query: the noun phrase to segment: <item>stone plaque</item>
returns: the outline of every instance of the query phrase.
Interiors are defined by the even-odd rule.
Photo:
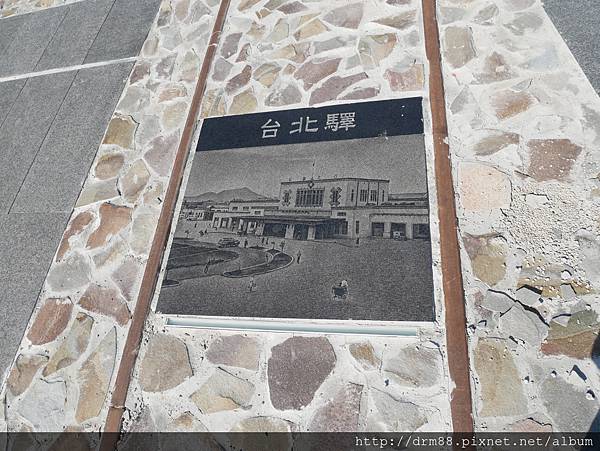
[[[420,98],[414,98],[215,118],[204,120],[183,198],[156,310],[169,314],[235,317],[374,320],[383,321],[432,321],[434,314],[426,161]]]

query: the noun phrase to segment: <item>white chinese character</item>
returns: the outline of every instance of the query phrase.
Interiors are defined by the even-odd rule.
[[[349,128],[353,128],[356,126],[355,121],[355,112],[350,112],[346,113],[340,113],[340,117],[339,128],[344,128],[347,132]]]
[[[319,122],[316,120],[312,120],[307,115],[306,120],[304,127],[304,131],[303,128],[303,119],[305,118],[300,117],[299,121],[293,122],[292,122],[291,126],[296,126],[297,128],[290,130],[289,134],[299,133],[303,132],[301,131],[313,133],[318,131],[318,128],[309,128],[310,124]]]
[[[317,132],[318,130],[318,128],[309,128],[309,126],[311,123],[315,123],[315,124],[319,121],[315,120],[310,120],[310,117],[307,116],[306,118],[306,122],[305,131],[308,132]]]
[[[278,129],[280,125],[278,121],[274,121],[274,124],[271,124],[272,120],[270,119],[261,127],[262,131],[262,138],[275,138],[277,135]]]
[[[326,124],[325,129],[328,129],[334,132],[338,131],[339,125],[339,113],[335,113],[333,114],[327,114]]]

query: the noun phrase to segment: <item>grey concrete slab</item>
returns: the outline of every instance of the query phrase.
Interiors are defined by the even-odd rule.
[[[31,72],[35,67],[43,53],[46,47],[51,40],[64,18],[68,10],[66,7],[57,7],[26,15],[26,19],[22,25],[12,37],[12,42],[7,47],[0,57],[1,64],[0,67],[0,77]]]
[[[90,47],[94,41],[115,0],[97,0],[76,3],[68,6],[68,13],[45,50],[40,60],[36,66],[34,71],[41,71],[59,67],[65,67],[82,64]]]
[[[25,84],[26,80],[18,80],[0,83],[0,128],[8,115],[13,105],[20,93],[22,89]]]
[[[0,129],[0,193],[0,215],[6,213],[13,202],[34,159],[75,76],[75,72],[67,72],[28,79],[11,111]]]
[[[544,8],[567,44],[596,91],[600,94],[600,47],[598,43],[598,30],[600,30],[600,2],[596,0],[581,0],[566,2],[562,0],[544,0]]]
[[[116,0],[86,58],[84,63],[91,63],[99,61],[137,56],[149,31],[151,25],[158,11],[160,0]]]
[[[68,221],[69,213],[45,213],[43,214],[15,214],[5,215],[0,218],[0,274],[0,341],[0,375],[4,372],[11,362],[19,345],[43,284],[44,279]]]
[[[11,43],[13,38],[26,20],[27,20],[27,16],[17,16],[0,20],[0,55],[4,55],[5,51]]]
[[[25,179],[11,211],[20,212],[71,211],[89,171],[90,167],[104,134],[105,130],[134,63],[122,63],[79,71],[45,139]]]

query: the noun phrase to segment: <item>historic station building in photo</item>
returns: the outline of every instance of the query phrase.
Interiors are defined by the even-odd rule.
[[[251,234],[302,240],[341,238],[355,239],[365,237],[381,237],[407,239],[429,239],[429,217],[427,193],[389,194],[389,180],[345,177],[339,178],[285,181],[280,184],[279,199],[245,200],[233,200],[226,205],[214,205],[209,207],[212,215],[211,227]],[[196,214],[206,218],[206,212]],[[186,212],[191,218],[195,215]]]

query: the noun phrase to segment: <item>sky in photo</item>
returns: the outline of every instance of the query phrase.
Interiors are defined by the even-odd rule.
[[[281,181],[294,180],[341,177],[354,177],[384,179],[390,179],[390,194],[427,192],[425,154],[423,135],[406,135],[383,138],[376,138],[248,148],[199,152],[195,153],[185,196],[193,196],[206,193],[246,187],[258,194],[268,197],[278,198]]]

